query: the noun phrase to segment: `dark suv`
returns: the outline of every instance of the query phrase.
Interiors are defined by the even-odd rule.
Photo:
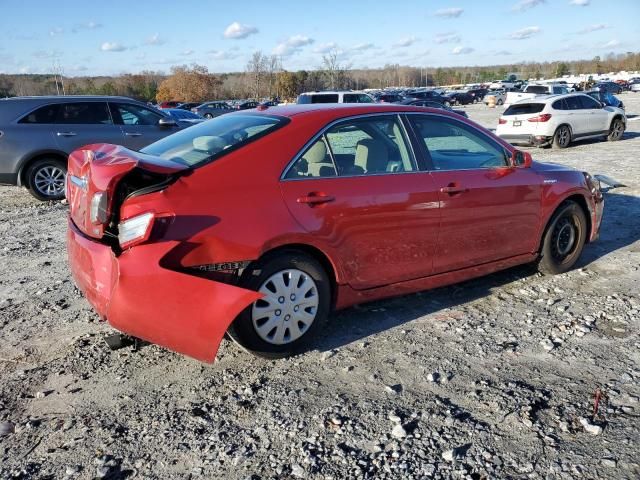
[[[54,200],[63,198],[68,155],[74,150],[87,144],[100,143],[118,144],[134,150],[138,150],[180,129],[177,122],[169,116],[140,102],[124,97],[88,96],[56,96],[52,97],[16,97],[0,101],[0,183],[24,186],[39,200]]]

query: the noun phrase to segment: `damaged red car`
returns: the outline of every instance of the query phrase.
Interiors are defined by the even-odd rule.
[[[109,144],[89,145],[70,154],[66,193],[71,208],[68,223],[68,257],[75,281],[97,312],[117,330],[204,361],[213,361],[225,332],[246,349],[266,357],[281,357],[308,347],[333,311],[363,302],[454,283],[532,261],[545,273],[564,273],[576,263],[585,243],[596,240],[604,207],[599,184],[589,174],[562,166],[539,163],[468,119],[444,111],[412,106],[340,104],[268,107],[225,115],[173,134],[137,152]]]

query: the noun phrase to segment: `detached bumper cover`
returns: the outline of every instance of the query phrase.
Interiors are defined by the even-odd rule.
[[[110,247],[84,237],[70,219],[67,240],[69,262],[74,280],[98,313],[115,328],[125,333],[165,347],[172,350],[205,362],[213,362],[220,343],[228,327],[242,310],[263,295],[256,292],[174,271],[160,266],[160,260],[180,242],[164,242],[137,246],[116,258]]]

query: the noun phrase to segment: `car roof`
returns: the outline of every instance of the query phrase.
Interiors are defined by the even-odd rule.
[[[352,116],[361,115],[382,113],[388,113],[419,112],[443,114],[443,110],[439,109],[409,105],[382,103],[337,103],[333,104],[296,104],[272,107],[264,107],[252,110],[233,113],[230,115],[253,114],[255,113],[267,115],[273,115],[290,118],[299,117],[309,117],[316,116],[329,120]],[[453,118],[459,119],[459,116],[452,115]]]
[[[50,102],[57,101],[61,102],[75,100],[101,100],[105,101],[114,100],[119,100],[136,101],[130,97],[120,96],[94,95],[49,95],[47,96],[22,96],[12,97],[2,100],[10,102],[27,101],[45,101]]]

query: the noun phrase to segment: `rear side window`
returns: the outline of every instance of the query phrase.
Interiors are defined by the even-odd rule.
[[[572,96],[565,99],[568,111],[569,110],[578,110],[582,109],[582,104],[578,96]]]
[[[339,102],[339,98],[338,94],[326,94],[322,95],[312,95],[311,98],[311,103],[317,104],[318,103],[337,103]]]
[[[544,103],[527,103],[521,104],[519,103],[510,105],[505,111],[503,115],[507,116],[510,115],[522,115],[539,113],[544,109],[545,105]]]
[[[142,153],[158,156],[163,159],[181,163],[193,167],[216,159],[231,151],[235,150],[248,143],[270,133],[277,128],[286,124],[288,119],[281,117],[248,114],[242,115],[224,115],[180,131],[164,138],[142,149]]]
[[[57,103],[52,105],[47,105],[39,108],[28,114],[18,121],[19,123],[26,124],[54,124],[57,114],[59,105]]]
[[[112,124],[111,117],[108,110],[106,102],[79,102],[75,103],[69,103],[61,104],[58,110],[56,120],[56,124]]]
[[[557,100],[552,104],[552,108],[556,110],[568,110],[568,108],[564,99],[559,99],[561,100]]]

